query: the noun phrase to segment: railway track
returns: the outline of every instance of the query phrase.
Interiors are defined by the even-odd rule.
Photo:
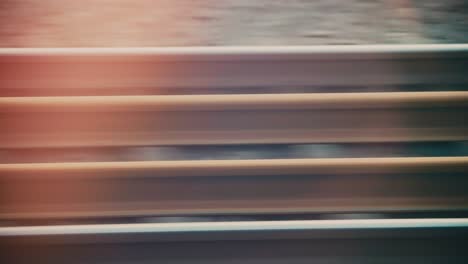
[[[463,218],[445,219],[444,215],[466,216],[468,209],[468,158],[467,154],[468,117],[468,45],[412,45],[404,46],[308,47],[265,47],[110,49],[0,49],[0,168],[0,236],[9,256],[25,263],[40,257],[51,263],[71,262],[125,262],[207,263],[225,261],[236,263],[322,263],[403,262],[422,263],[426,261],[464,263],[467,258],[462,249],[466,242],[467,219]],[[167,224],[139,223],[170,217],[192,217],[253,216],[268,220],[268,215],[287,218],[292,215],[314,214],[316,219],[332,214],[364,215],[393,218],[417,212],[429,212],[438,219],[397,219],[221,222]],[[197,153],[202,148],[212,160],[203,160],[202,154],[172,159],[144,155],[133,158],[120,154],[143,148]],[[264,158],[258,156],[226,158],[212,149],[253,149],[262,147],[278,153]],[[317,145],[318,155],[303,152],[299,155],[279,153],[290,148],[305,148]],[[84,223],[83,219],[100,223],[95,225],[41,226],[43,224]],[[438,150],[420,155],[411,148],[424,145]],[[341,148],[331,155],[321,153],[326,145],[347,147]],[[72,155],[79,152],[88,156],[84,161]],[[390,150],[374,151],[381,146],[391,146]]]

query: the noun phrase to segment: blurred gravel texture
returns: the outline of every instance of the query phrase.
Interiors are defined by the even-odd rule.
[[[230,45],[295,45],[340,44],[406,43],[441,43],[464,42],[468,40],[467,28],[468,20],[468,1],[460,0],[437,1],[431,0],[179,0],[0,0],[0,47],[21,47],[140,46],[177,46],[200,45],[207,46]]]

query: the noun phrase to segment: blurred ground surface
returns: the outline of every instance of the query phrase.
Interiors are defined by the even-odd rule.
[[[0,0],[0,47],[33,47],[121,46],[253,45],[304,45],[327,44],[406,43],[447,43],[468,41],[468,16],[467,11],[468,1],[462,0],[301,0],[79,0]]]

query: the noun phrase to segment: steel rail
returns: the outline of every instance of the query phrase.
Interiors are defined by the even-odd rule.
[[[124,95],[182,93],[223,93],[223,89],[228,88],[247,93],[257,88],[298,87],[363,87],[434,84],[448,90],[464,90],[468,81],[466,61],[468,57],[468,44],[449,45],[393,45],[359,46],[263,47],[214,47],[182,48],[115,48],[9,49],[0,49],[0,76],[1,96],[48,95]]]
[[[449,261],[453,263],[466,263],[467,257],[466,248],[468,229],[468,219],[395,219],[391,220],[361,220],[253,222],[188,223],[107,225],[2,227],[0,231],[1,243],[4,256],[18,263],[29,263],[36,258],[49,263],[61,263],[65,260],[69,263],[98,263],[107,262],[132,263],[153,263],[157,261],[168,263],[218,263],[227,261],[233,263],[310,263],[311,261],[321,263],[356,263],[364,261],[373,261],[424,263],[429,259],[433,261]]]
[[[164,145],[256,144],[344,142],[390,142],[467,140],[468,134],[468,124],[464,117],[468,108],[468,92],[410,92],[402,93],[299,94],[253,95],[203,95],[181,96],[138,96],[54,97],[16,97],[0,98],[0,125],[6,129],[0,130],[0,148],[131,146]]]
[[[67,163],[17,164],[0,164],[0,179],[3,203],[0,213],[0,219],[26,219],[88,217],[115,217],[134,216],[222,214],[325,212],[377,212],[468,209],[467,181],[468,157],[435,157],[431,158],[375,158],[254,160],[206,161],[159,161],[135,162]]]

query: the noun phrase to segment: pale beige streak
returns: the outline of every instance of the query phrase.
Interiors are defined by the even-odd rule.
[[[392,92],[370,93],[348,93],[288,94],[226,95],[193,95],[141,96],[87,96],[65,97],[6,97],[0,98],[0,111],[30,111],[34,108],[39,108],[49,111],[58,111],[67,108],[82,107],[81,111],[92,111],[98,109],[102,109],[120,111],[155,110],[167,108],[173,108],[182,110],[191,109],[201,110],[206,109],[243,109],[247,107],[251,109],[293,109],[297,108],[314,109],[370,108],[395,107],[412,107],[445,105],[447,106],[468,105],[468,92],[457,91],[459,92]]]

